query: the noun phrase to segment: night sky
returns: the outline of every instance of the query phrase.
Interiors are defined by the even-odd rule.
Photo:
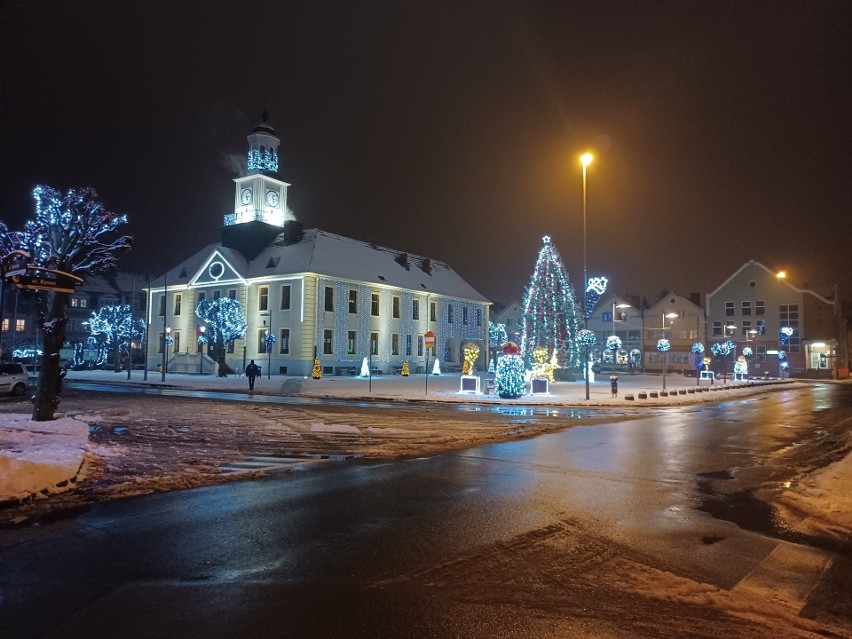
[[[836,282],[852,292],[852,124],[852,7],[844,1],[600,1],[276,1],[206,2],[191,0],[0,0],[0,217],[15,229],[32,213],[31,187],[40,182],[59,188],[93,186],[109,208],[128,214],[137,246],[122,262],[122,268],[160,273],[221,236],[222,216],[230,211],[248,134],[266,106],[281,142],[281,175],[290,185],[289,204],[306,228],[314,227],[445,261],[489,299],[503,303],[522,296],[544,234],[552,236],[575,283],[582,282],[582,151],[596,154],[588,173],[587,258],[589,275],[607,275],[612,293],[644,295],[654,303],[662,290],[711,292],[749,258],[788,272],[791,283],[823,292]]]

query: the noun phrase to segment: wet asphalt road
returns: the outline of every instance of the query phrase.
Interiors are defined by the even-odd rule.
[[[769,512],[757,509],[724,510],[726,497],[792,480],[801,470],[786,452],[800,449],[824,430],[813,418],[828,407],[852,409],[847,388],[825,385],[802,391],[780,391],[725,404],[666,409],[644,419],[583,426],[529,440],[485,446],[448,455],[386,463],[344,462],[265,480],[234,483],[95,505],[80,517],[36,530],[0,532],[0,637],[618,637],[759,636],[766,627],[725,614],[741,600],[760,609],[763,600],[754,587],[740,588],[780,545],[811,550],[808,539],[796,539],[799,545],[778,541],[787,533]],[[816,549],[835,561],[790,608],[841,635],[852,623],[831,600],[848,599],[848,557]],[[678,594],[698,587],[713,587],[721,593],[700,606]],[[777,610],[766,604],[766,618],[778,617]],[[648,597],[648,584],[664,594]],[[768,636],[786,636],[773,627]]]

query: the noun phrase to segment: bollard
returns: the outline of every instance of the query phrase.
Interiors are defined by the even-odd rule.
[[[610,375],[611,391],[611,397],[618,397],[618,377],[614,375]]]

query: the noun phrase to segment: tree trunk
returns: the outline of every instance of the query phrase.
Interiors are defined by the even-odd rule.
[[[46,320],[42,321],[40,327],[43,337],[43,346],[44,350],[36,393],[33,398],[34,407],[32,417],[33,422],[50,421],[55,419],[55,412],[59,405],[59,396],[61,380],[60,373],[60,351],[64,343],[67,318],[64,311],[66,299],[66,293],[51,293],[52,298]]]
[[[218,377],[225,377],[226,375],[225,360],[226,352],[224,339],[221,333],[217,336],[216,349],[216,353],[218,365]]]
[[[114,349],[113,347],[114,372],[121,372],[120,355],[120,346],[118,336],[116,333],[113,337]]]

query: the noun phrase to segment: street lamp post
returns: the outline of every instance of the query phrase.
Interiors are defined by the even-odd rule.
[[[737,327],[733,324],[725,325],[725,335],[730,342],[730,338],[734,336]],[[723,363],[724,367],[723,374],[723,384],[726,384],[727,380],[727,361],[731,354],[730,350],[725,356],[725,359]]]
[[[199,375],[203,374],[203,367],[204,345],[206,342],[206,338],[205,334],[206,330],[206,326],[200,326],[199,329],[200,334],[199,343]]]
[[[171,328],[167,326],[164,333],[163,340],[163,359],[162,366],[161,381],[165,382],[166,371],[167,367],[167,357],[169,340],[170,336]]]
[[[612,303],[612,313],[611,317],[612,323],[612,335],[615,336],[616,334],[616,324],[615,313],[616,309],[627,308],[631,306],[628,304],[617,304],[614,300]],[[613,359],[612,366],[612,374],[615,374],[615,369],[617,354],[617,349],[612,352]]]
[[[582,166],[583,212],[583,301],[582,307],[584,322],[584,328],[587,328],[587,307],[586,290],[588,286],[587,271],[587,246],[586,231],[587,191],[586,187],[587,177],[587,168],[593,159],[593,154],[586,152],[580,158]],[[585,391],[585,399],[589,401],[590,393],[590,382],[588,369],[590,349],[586,349],[586,357],[584,363]]]
[[[673,319],[679,316],[677,313],[671,312],[667,314],[665,312],[662,317],[663,324],[662,331],[662,339],[666,339],[666,319]],[[663,390],[666,390],[666,377],[668,365],[668,348],[664,353],[663,378]]]

